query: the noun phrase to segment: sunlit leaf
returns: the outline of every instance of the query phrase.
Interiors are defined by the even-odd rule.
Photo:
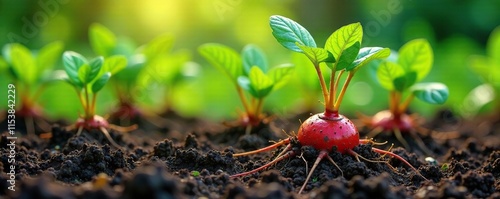
[[[386,48],[376,47],[365,47],[360,49],[358,54],[356,58],[352,64],[348,67],[345,69],[348,71],[356,69],[356,70],[361,67],[365,65],[371,61],[377,59],[387,58],[391,53],[390,49]]]
[[[36,65],[36,61],[28,48],[20,44],[12,44],[10,50],[11,62],[15,75],[22,81],[28,84],[33,84],[37,79],[38,74],[38,70]]]
[[[238,53],[232,49],[226,46],[219,44],[209,43],[211,44],[205,44],[199,47],[198,49],[201,55],[207,59],[211,64],[219,70],[228,75],[230,79],[236,83],[236,79],[243,74],[243,68],[241,59]]]
[[[411,87],[416,82],[417,74],[416,72],[410,72],[406,73],[402,76],[398,77],[393,80],[394,87],[397,91],[402,93],[403,92],[407,89]]]
[[[251,85],[251,89],[255,91],[254,92],[253,96],[257,98],[262,98],[268,95],[271,91],[273,87],[273,82],[271,78],[270,78],[261,71],[259,67],[255,66],[251,68],[251,69],[248,77],[250,81]]]
[[[311,35],[306,29],[296,22],[288,18],[282,16],[276,15],[270,16],[270,24],[272,31],[273,36],[277,39],[278,42],[286,48],[293,51],[298,52],[303,52],[296,44],[297,43],[304,46],[313,47],[317,47],[313,37]]]
[[[404,74],[404,72],[401,68],[397,63],[390,62],[388,61],[383,61],[379,66],[377,70],[377,78],[381,86],[386,89],[391,91],[395,89],[394,84],[394,80]]]
[[[93,93],[96,93],[102,89],[106,84],[109,80],[111,76],[111,74],[112,73],[109,72],[105,73],[96,80],[92,85],[92,89],[91,89]]]
[[[77,53],[72,51],[67,51],[63,53],[63,62],[64,68],[68,76],[71,83],[76,86],[83,87],[83,85],[79,78],[78,72],[81,67],[86,64],[87,61],[84,57]]]
[[[36,59],[38,67],[38,71],[42,72],[49,69],[52,69],[60,58],[62,52],[64,47],[64,43],[62,42],[53,42],[43,47],[38,53]]]
[[[433,104],[443,104],[448,99],[449,93],[447,86],[441,83],[418,83],[411,87],[411,89],[410,89],[415,96],[416,97],[421,100],[428,103]]]
[[[263,72],[267,72],[268,68],[267,58],[260,48],[254,45],[246,45],[243,49],[241,55],[242,53],[242,60],[243,64],[244,72],[248,75],[252,66],[258,66]]]
[[[318,64],[322,62],[327,62],[331,63],[335,62],[335,59],[332,54],[325,49],[322,48],[310,47],[302,45],[301,45],[297,43],[297,45],[303,52],[313,63]]]
[[[109,57],[104,60],[103,67],[102,71],[106,72],[110,72],[113,75],[117,74],[119,72],[124,69],[127,65],[127,61],[126,57],[119,55],[115,55]]]
[[[423,39],[416,39],[411,41],[410,41],[401,47],[399,51],[398,63],[402,66],[404,70],[408,72],[413,71],[417,73],[417,81],[422,80],[430,71],[432,66],[433,60],[433,52],[431,47],[427,40]]]
[[[359,42],[355,42],[353,45],[343,50],[343,51],[340,55],[339,60],[338,58],[336,69],[337,71],[345,69],[350,66],[351,66],[353,62],[356,58],[359,52],[360,48],[360,44]]]
[[[158,56],[164,56],[170,52],[174,42],[174,36],[170,34],[166,34],[157,37],[152,40],[147,44],[145,46],[143,50],[143,52],[145,55],[147,59],[153,59]]]
[[[360,23],[354,23],[342,27],[337,30],[330,35],[325,44],[325,49],[331,52],[337,61],[341,57],[342,53],[348,48],[353,46],[357,41],[360,45],[362,40],[363,34],[362,27]]]
[[[284,64],[279,66],[271,68],[269,71],[267,76],[272,80],[273,84],[274,84],[273,89],[277,89],[280,88],[285,85],[295,71],[295,66],[291,64]]]
[[[116,46],[116,36],[109,29],[102,25],[97,23],[95,23],[90,26],[89,31],[89,37],[90,43],[92,48],[96,54],[106,57],[112,55],[113,51]]]
[[[489,38],[486,49],[487,51],[487,55],[491,57],[492,59],[498,63],[500,63],[500,26],[498,26],[498,27],[494,29]]]

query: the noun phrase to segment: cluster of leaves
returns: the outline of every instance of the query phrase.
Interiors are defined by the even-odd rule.
[[[245,114],[242,119],[244,125],[258,125],[264,117],[262,113],[263,99],[273,91],[283,86],[294,71],[294,66],[290,64],[284,64],[273,68],[269,68],[267,60],[261,49],[254,45],[248,45],[243,48],[241,55],[229,47],[221,44],[209,43],[199,47],[200,54],[204,57],[216,68],[228,76],[232,82],[236,87],[239,96],[245,110]],[[243,91],[250,93],[250,100],[248,100]]]
[[[318,76],[325,102],[326,111],[337,113],[349,83],[356,72],[363,66],[373,60],[387,57],[390,53],[390,49],[378,47],[365,47],[361,48],[363,33],[362,27],[360,23],[355,23],[344,26],[332,33],[327,40],[324,48],[318,47],[313,37],[306,29],[296,22],[286,17],[274,15],[270,19],[270,25],[273,31],[273,35],[281,45],[292,51],[305,54],[313,64]],[[329,88],[327,88],[326,82],[322,74],[321,63],[325,63],[331,71]],[[337,90],[341,75],[347,72],[347,78],[337,98]],[[340,73],[336,77],[336,72]]]
[[[135,98],[134,94],[140,93],[146,87],[154,83],[157,83],[166,87],[167,92],[171,90],[182,78],[182,66],[191,59],[191,55],[188,51],[182,50],[174,53],[170,53],[174,42],[174,37],[169,34],[158,36],[143,46],[137,47],[130,42],[125,38],[118,38],[111,31],[101,24],[92,24],[89,30],[89,39],[92,47],[95,53],[109,59],[117,59],[117,57],[125,56],[128,61],[128,65],[120,72],[115,75],[111,82],[116,90],[118,98],[122,104],[131,104],[135,102]]]
[[[128,61],[123,57],[117,57],[113,59],[105,59],[101,56],[91,59],[90,61],[78,53],[70,51],[66,51],[63,55],[63,59],[64,69],[67,75],[66,81],[71,84],[78,94],[80,101],[84,109],[84,114],[81,118],[88,120],[94,118],[95,114],[96,97],[98,93],[107,83],[112,75],[117,73],[125,67]]]
[[[431,104],[442,104],[447,100],[449,93],[447,86],[441,83],[436,82],[426,83],[417,83],[426,77],[432,68],[433,58],[433,53],[430,44],[424,39],[416,39],[405,43],[397,53],[393,52],[390,58],[381,62],[376,71],[377,78],[382,87],[390,91],[390,110],[395,116],[405,112],[409,104],[414,97]],[[403,102],[402,100],[403,94],[408,91],[409,93]]]
[[[488,39],[486,51],[486,55],[474,55],[470,57],[470,65],[473,71],[479,75],[486,84],[490,86],[496,95],[500,95],[500,26],[495,28]],[[495,100],[496,106],[500,107],[500,98],[496,96]],[[484,101],[489,103],[489,100]]]
[[[21,44],[15,43],[4,45],[2,52],[2,58],[0,58],[0,69],[6,69],[13,79],[21,100],[21,111],[18,113],[35,114],[34,110],[36,105],[35,103],[38,97],[45,86],[48,83],[55,79],[53,73],[53,69],[59,59],[64,47],[63,42],[53,42],[45,46],[38,51],[33,52]]]

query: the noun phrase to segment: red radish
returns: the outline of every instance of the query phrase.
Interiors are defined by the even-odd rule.
[[[415,119],[410,116],[411,115],[403,114],[395,115],[388,110],[384,110],[379,112],[373,116],[374,117],[369,120],[371,121],[365,120],[369,125],[370,126],[377,128],[377,127],[382,128],[383,131],[391,131],[394,129],[398,129],[403,132],[408,132],[415,127],[416,123]]]
[[[307,120],[303,122],[299,129],[297,137],[302,145],[314,146],[318,150],[324,150],[331,151],[333,146],[337,146],[337,151],[344,153],[348,150],[353,148],[359,144],[359,134],[354,124],[349,119],[342,115],[334,114],[327,112],[311,116]]]
[[[322,159],[326,158],[340,170],[341,170],[328,154],[331,151],[335,148],[339,153],[352,155],[357,159],[361,158],[365,160],[370,161],[356,153],[353,148],[361,144],[375,143],[369,139],[359,139],[359,132],[353,123],[346,117],[339,114],[340,105],[348,86],[354,75],[361,66],[365,65],[371,60],[379,58],[385,58],[390,55],[390,50],[386,48],[374,47],[368,47],[360,49],[360,45],[362,36],[362,26],[358,23],[352,24],[342,27],[333,33],[327,41],[324,49],[316,47],[314,40],[307,30],[292,20],[281,16],[271,16],[271,27],[273,30],[273,34],[280,43],[288,49],[306,54],[313,64],[319,79],[325,103],[325,112],[313,115],[302,123],[297,136],[287,138],[270,146],[264,148],[249,152],[234,154],[234,157],[253,154],[273,149],[283,145],[287,145],[283,151],[272,161],[260,167],[250,171],[233,175],[230,177],[238,177],[248,175],[265,169],[282,160],[295,156],[297,152],[292,149],[292,142],[297,142],[304,146],[311,146],[320,151],[320,152],[299,192],[299,194],[303,191],[314,171]],[[371,148],[374,152],[396,158],[414,170],[417,174],[421,176],[418,170],[401,157],[389,151],[375,148]],[[331,70],[330,83],[328,89],[323,76],[319,64],[325,61]],[[347,73],[347,77],[339,93],[338,88],[340,78],[343,73]],[[328,58],[333,54],[333,59]],[[337,77],[336,71],[340,71]]]

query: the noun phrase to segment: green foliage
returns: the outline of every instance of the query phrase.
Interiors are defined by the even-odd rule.
[[[361,44],[363,36],[363,30],[360,23],[355,23],[343,26],[331,34],[326,41],[324,48],[317,47],[313,37],[309,33],[306,29],[296,22],[288,18],[276,15],[271,17],[270,24],[274,36],[278,42],[286,48],[293,51],[305,54],[313,64],[319,78],[325,102],[326,110],[337,112],[348,85],[357,70],[371,61],[377,59],[385,58],[390,55],[390,50],[386,48],[372,47],[361,48]],[[348,77],[341,90],[337,99],[336,95],[339,78],[336,79],[335,73],[338,71],[348,71]],[[328,91],[320,66],[321,63],[325,63],[332,70],[329,87]]]
[[[111,56],[116,47],[117,43],[117,40],[115,35],[108,29],[104,26],[100,24],[95,23],[90,26],[89,31],[89,38],[92,49],[99,55],[106,57]]]
[[[127,63],[125,57],[121,56],[116,56],[109,61],[100,56],[89,61],[81,55],[72,51],[65,51],[62,56],[65,71],[68,77],[64,79],[74,87],[79,97],[85,112],[84,118],[88,119],[93,117],[95,113],[95,101],[97,94],[108,82],[112,74],[110,71],[119,72],[119,68],[123,69]],[[91,95],[93,96],[91,101],[89,100]]]
[[[336,60],[337,60],[335,70],[340,70],[344,69],[350,65],[355,60],[360,49],[360,45],[362,40],[363,35],[362,28],[360,23],[354,23],[342,27],[332,33],[325,43],[325,49],[332,53]]]
[[[294,70],[294,66],[290,64],[286,64],[268,69],[268,63],[264,53],[256,45],[248,45],[244,47],[240,55],[236,53],[233,49],[221,44],[208,43],[201,46],[198,49],[201,55],[217,69],[227,75],[232,80],[236,87],[241,101],[245,108],[246,113],[250,120],[260,120],[260,113],[263,99],[273,91],[284,85],[292,74]],[[247,104],[246,98],[242,92],[242,90],[248,91],[252,98],[252,102],[256,101],[256,104]]]
[[[205,44],[199,47],[200,54],[204,57],[214,66],[219,70],[229,76],[231,80],[236,81],[236,84],[251,94],[254,98],[263,98],[269,94],[274,88],[278,88],[284,84],[293,71],[294,66],[287,64],[272,68],[268,71],[268,64],[264,54],[256,45],[246,45],[242,51],[241,57],[232,48],[219,44]]]
[[[500,25],[492,32],[489,38],[487,43],[486,56],[482,55],[474,55],[469,58],[469,64],[472,70],[481,77],[484,82],[493,86],[496,92],[500,92]]]
[[[85,89],[91,88],[92,93],[96,93],[101,90],[110,78],[111,74],[110,70],[115,70],[116,73],[116,68],[124,68],[126,62],[124,57],[115,57],[123,61],[116,61],[116,60],[109,62],[102,57],[97,57],[89,61],[84,57],[76,52],[70,51],[66,51],[63,55],[63,59],[64,69],[68,77],[67,81],[72,85],[79,91]],[[103,66],[107,61],[107,66],[103,68]]]
[[[311,35],[306,29],[296,22],[288,18],[281,16],[275,15],[270,17],[270,24],[272,31],[273,36],[277,39],[279,43],[288,49],[297,52],[304,52],[298,46],[316,47],[316,43]]]
[[[416,39],[410,41],[403,45],[399,51],[398,63],[407,73],[412,72],[417,72],[417,77],[416,81],[422,80],[430,71],[432,67],[433,59],[433,54],[432,49],[430,45],[427,40],[423,39]]]
[[[239,76],[243,75],[244,72],[243,67],[242,60],[239,54],[231,48],[221,44],[208,43],[210,44],[204,44],[198,48],[198,50],[202,56],[206,59],[215,67],[220,71],[224,72],[235,84]]]
[[[443,104],[448,99],[449,91],[448,93],[448,89],[445,84],[439,83],[418,83],[411,87],[411,92],[419,99],[425,102],[432,104]]]
[[[382,87],[390,91],[401,93],[408,91],[410,91],[412,96],[414,96],[423,101],[432,104],[443,104],[448,99],[449,93],[447,86],[441,83],[416,83],[425,78],[431,69],[433,61],[433,55],[431,45],[424,39],[417,39],[410,41],[401,47],[396,59],[392,61],[388,60],[381,62],[376,72],[377,78]]]
[[[3,61],[0,61],[0,65],[9,69],[14,79],[20,83],[28,87],[37,86],[48,77],[47,73],[50,73],[54,67],[62,51],[64,46],[62,42],[53,42],[45,46],[37,52],[32,52],[23,45],[15,43],[5,45],[3,49]]]

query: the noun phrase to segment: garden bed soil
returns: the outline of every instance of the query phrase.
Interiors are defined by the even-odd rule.
[[[295,143],[293,148],[301,155],[280,162],[261,172],[238,178],[229,178],[234,174],[254,169],[274,159],[283,148],[250,156],[233,157],[234,153],[256,149],[284,138],[298,128],[299,120],[304,121],[310,114],[302,114],[290,119],[278,119],[269,124],[263,124],[250,130],[245,128],[227,127],[194,119],[187,119],[167,114],[164,119],[175,125],[166,125],[160,128],[139,129],[125,134],[111,130],[110,134],[123,149],[114,148],[100,131],[83,132],[79,137],[74,131],[67,131],[61,122],[52,123],[52,138],[42,139],[34,135],[17,135],[15,151],[15,191],[9,190],[10,165],[9,161],[8,133],[4,132],[0,138],[1,153],[0,170],[0,198],[191,198],[500,198],[500,141],[499,122],[493,117],[475,118],[471,120],[458,119],[448,111],[442,111],[433,119],[425,123],[424,127],[438,131],[457,131],[459,136],[450,140],[434,139],[429,134],[422,137],[425,144],[433,153],[432,158],[425,156],[410,136],[404,136],[413,150],[409,151],[399,146],[398,141],[392,134],[383,133],[376,137],[377,141],[388,141],[397,145],[391,151],[401,156],[418,169],[425,179],[398,160],[380,156],[372,151],[371,147],[389,149],[390,143],[382,146],[360,145],[353,150],[367,159],[376,161],[383,160],[388,163],[360,161],[349,155],[344,155],[334,151],[330,155],[342,171],[327,161],[322,161],[314,172],[303,193],[297,194],[305,179],[307,172],[306,167],[310,169],[318,154],[318,150]],[[368,133],[369,129],[362,129],[361,138]]]

